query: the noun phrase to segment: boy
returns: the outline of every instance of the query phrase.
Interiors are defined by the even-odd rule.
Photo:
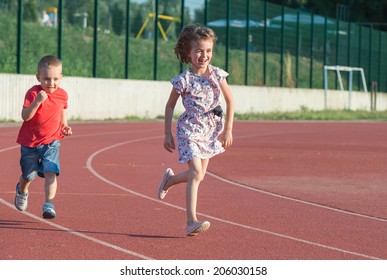
[[[37,175],[45,179],[45,202],[43,205],[43,217],[47,219],[52,219],[56,217],[55,209],[53,204],[53,200],[56,194],[57,184],[57,177],[60,173],[59,154],[60,144],[59,140],[66,136],[72,135],[72,131],[67,122],[66,110],[68,106],[68,96],[66,92],[59,87],[62,77],[62,63],[57,57],[50,55],[42,57],[39,62],[36,77],[40,84],[34,86],[26,92],[22,114],[23,123],[18,134],[17,143],[21,145],[21,153],[20,164],[22,173],[16,187],[15,206],[20,211],[26,211],[28,204],[28,189],[32,181]]]

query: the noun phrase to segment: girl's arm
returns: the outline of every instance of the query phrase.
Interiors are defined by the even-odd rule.
[[[221,135],[219,140],[222,142],[223,147],[227,148],[228,147],[232,145],[233,139],[232,132],[234,116],[234,101],[232,93],[226,79],[220,84],[220,85],[226,104],[227,108],[226,109],[225,124],[224,129]]]
[[[68,110],[64,109],[62,111],[62,125],[61,123],[62,133],[65,137],[66,136],[72,135],[72,130],[70,126],[68,126],[67,119],[67,111]]]
[[[172,121],[174,109],[176,105],[176,103],[180,95],[176,92],[175,88],[172,88],[170,95],[165,108],[165,132],[164,147],[167,151],[171,152],[175,149],[175,145],[174,140],[172,133]]]

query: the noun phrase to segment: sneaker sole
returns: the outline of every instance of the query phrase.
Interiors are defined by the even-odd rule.
[[[47,212],[49,211],[43,213],[43,218],[48,219],[54,219],[56,216],[56,214],[51,212]]]
[[[207,231],[210,227],[210,223],[208,222],[204,222],[203,224],[191,232],[187,233],[186,232],[186,236],[195,236],[202,232],[203,232]]]
[[[16,202],[17,198],[15,196],[14,203],[14,204],[17,210],[21,211],[25,211],[27,208],[27,206],[26,206],[22,208],[18,206]]]
[[[23,206],[24,207],[20,207],[17,203],[18,195],[20,186],[19,183],[16,186],[16,195],[14,200],[14,204],[17,210],[21,211],[25,211],[28,207],[28,194],[26,195],[26,199],[24,200],[25,202]]]

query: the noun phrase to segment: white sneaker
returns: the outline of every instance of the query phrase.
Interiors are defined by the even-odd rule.
[[[167,182],[174,174],[172,169],[171,168],[167,168],[164,173],[163,176],[162,180],[159,185],[157,190],[158,198],[162,200],[163,199],[164,199],[168,192],[168,189],[167,191],[163,190],[163,189]]]
[[[202,222],[200,222],[199,221],[194,223],[189,226],[187,226],[186,231],[186,235],[189,236],[195,236],[201,232],[207,231],[208,230],[210,226],[210,222],[206,221]]]
[[[56,213],[54,207],[55,206],[51,203],[47,203],[49,202],[43,204],[43,218],[48,219],[52,219],[56,217]]]
[[[27,209],[28,203],[28,194],[29,193],[25,194],[20,193],[20,185],[21,184],[17,183],[16,188],[16,194],[14,202],[15,207],[20,211],[24,211]]]

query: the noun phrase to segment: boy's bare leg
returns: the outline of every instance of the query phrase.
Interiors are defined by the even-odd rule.
[[[45,173],[45,202],[52,203],[52,201],[55,197],[57,189],[57,177],[55,173],[51,173]]]
[[[28,189],[32,181],[27,181],[22,178],[22,176],[20,176],[19,183],[19,189],[21,194],[26,194],[28,193]]]

